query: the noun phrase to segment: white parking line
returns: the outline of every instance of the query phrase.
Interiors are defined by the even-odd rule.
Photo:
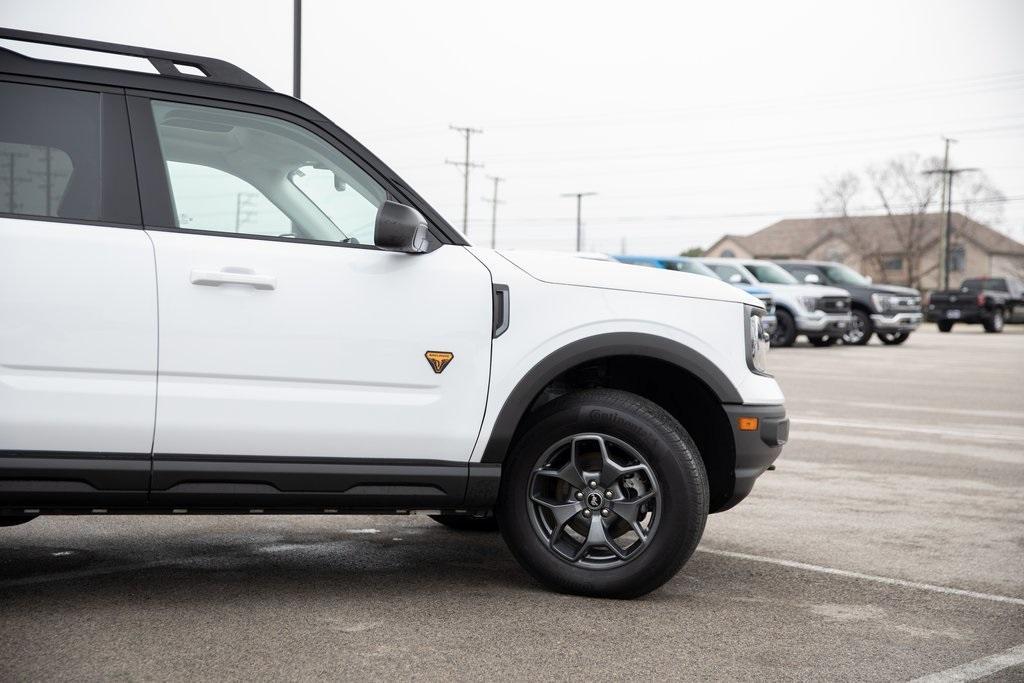
[[[1002,450],[980,446],[973,444],[968,447],[952,443],[944,443],[921,439],[899,440],[877,436],[832,432],[805,431],[803,428],[790,430],[789,448],[793,448],[795,444],[807,442],[821,442],[848,447],[861,447],[868,454],[876,453],[880,457],[887,457],[884,451],[896,451],[951,455],[1014,464],[1024,464],[1024,452],[1018,452],[1008,449]],[[792,462],[792,458],[787,457],[784,462]]]
[[[853,401],[815,397],[813,403],[817,404],[824,403],[854,407],[884,410],[888,412],[919,412],[972,417],[980,417],[1012,420],[1011,424],[1024,424],[1024,414],[1020,411],[1008,411],[952,408],[941,406],[910,405],[899,403],[888,403]]]
[[[1007,649],[1002,652],[980,658],[962,665],[914,679],[911,683],[949,683],[975,680],[1016,665],[1024,663],[1024,644]]]
[[[891,423],[884,423],[876,421],[862,421],[795,416],[791,418],[791,424],[796,425],[810,425],[889,432],[894,432],[918,434],[942,437],[951,437],[972,440],[976,439],[1017,444],[1024,438],[1024,430],[1014,427],[1009,428],[992,426],[985,430],[975,429],[952,429],[944,427],[925,427],[911,424]]]
[[[698,552],[727,557],[771,564],[792,568],[851,578],[951,595],[1007,603],[1024,606],[1024,599],[972,591],[862,573],[757,555],[704,548],[698,548]]]

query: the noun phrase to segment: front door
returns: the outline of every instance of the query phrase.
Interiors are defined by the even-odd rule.
[[[422,255],[378,250],[373,243],[374,218],[388,191],[337,149],[296,123],[257,113],[156,101],[150,103],[174,209],[174,226],[147,226],[155,248],[160,312],[158,397],[154,451],[154,498],[213,506],[235,495],[247,500],[325,501],[311,494],[348,492],[342,503],[371,504],[394,492],[399,499],[416,492],[417,477],[426,472],[428,481],[418,491],[423,501],[458,499],[484,410],[489,372],[492,305],[489,271],[463,247],[443,244]],[[453,480],[451,491],[435,482],[438,470]]]

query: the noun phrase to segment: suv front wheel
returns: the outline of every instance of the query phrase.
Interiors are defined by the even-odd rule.
[[[564,592],[608,598],[631,598],[646,594],[669,580],[693,553],[701,537],[708,512],[709,493],[706,473],[696,446],[680,423],[662,408],[645,398],[619,390],[591,389],[557,398],[540,409],[508,457],[496,511],[500,529],[516,560],[541,583]]]
[[[855,309],[851,314],[851,323],[849,328],[843,335],[844,344],[851,345],[864,345],[868,343],[874,331],[874,325],[869,315],[863,311]]]

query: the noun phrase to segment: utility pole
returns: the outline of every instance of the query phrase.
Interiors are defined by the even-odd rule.
[[[468,236],[468,207],[469,181],[470,169],[476,167],[482,167],[482,164],[478,164],[470,161],[470,140],[473,133],[483,133],[483,130],[469,127],[461,127],[450,125],[449,128],[464,135],[465,141],[465,155],[463,161],[459,161],[445,160],[445,163],[459,167],[461,167],[464,175],[464,193],[463,234]]]
[[[298,99],[301,91],[301,23],[302,0],[294,0],[293,8],[294,12],[293,17],[293,96]]]
[[[596,192],[577,192],[575,193],[565,193],[560,196],[567,197],[575,197],[577,202],[576,229],[576,252],[582,251],[582,227],[581,214],[582,198],[585,196],[589,196],[596,195]]]
[[[496,217],[498,204],[505,203],[504,201],[498,199],[498,189],[499,183],[506,179],[495,176],[485,176],[489,179],[493,181],[493,196],[491,199],[483,198],[484,201],[492,204],[491,246],[492,249],[496,248]]]
[[[948,263],[949,245],[948,222],[949,224],[948,213],[946,210],[947,196],[947,187],[949,180],[948,172],[949,166],[949,158],[950,144],[958,141],[947,137],[943,137],[945,148],[943,165],[942,190],[941,192],[942,210],[947,212],[947,225],[946,229],[942,230],[940,240],[940,261],[939,280],[943,290],[948,289],[949,274],[947,269]]]
[[[947,150],[945,163],[943,168],[924,172],[929,175],[939,173],[943,174],[943,193],[945,213],[945,224],[940,235],[940,279],[941,289],[949,290],[949,278],[951,269],[950,248],[952,236],[952,221],[953,185],[954,178],[961,173],[978,171],[978,168],[960,168],[956,169],[948,167],[948,144],[957,141],[947,139],[946,146]]]

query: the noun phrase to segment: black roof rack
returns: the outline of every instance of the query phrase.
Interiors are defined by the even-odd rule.
[[[150,62],[160,75],[197,81],[218,83],[268,91],[273,91],[268,86],[244,70],[226,61],[211,58],[106,42],[4,28],[0,28],[0,39],[5,39],[113,54],[145,58]],[[202,72],[205,76],[197,76],[181,71],[178,66],[192,67]],[[0,51],[13,52],[0,46]]]

